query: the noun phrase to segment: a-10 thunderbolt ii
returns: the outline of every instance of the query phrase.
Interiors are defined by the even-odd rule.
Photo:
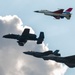
[[[51,50],[43,52],[38,52],[32,51],[22,52],[25,54],[31,55],[38,58],[42,58],[46,56],[50,56],[48,55],[53,56],[61,56],[61,54],[57,52],[59,52],[59,50],[55,50],[54,52]]]
[[[44,38],[44,32],[40,32],[40,34],[38,38],[37,37],[35,34],[28,33],[31,31],[29,30],[31,29],[28,28],[24,29],[24,30],[22,34],[23,35],[12,34],[8,34],[3,36],[3,38],[14,39],[19,40],[17,42],[20,46],[24,46],[24,45],[27,41],[28,40],[38,41],[37,42],[37,44],[41,44],[43,42]]]
[[[68,21],[71,17],[71,13],[69,12],[71,12],[73,8],[68,8],[65,12],[64,9],[60,9],[55,11],[43,10],[41,10],[33,11],[37,13],[42,13],[49,16],[52,16],[57,19],[61,19],[59,18],[63,19],[64,17],[68,19]]]
[[[63,57],[62,58],[60,53],[57,53],[60,51],[58,50],[54,51],[55,52],[51,51],[41,52],[27,51],[29,52],[22,52],[25,54],[31,55],[35,57],[44,59],[45,60],[52,60],[57,62],[66,64],[68,67],[73,68],[75,67],[75,55]]]

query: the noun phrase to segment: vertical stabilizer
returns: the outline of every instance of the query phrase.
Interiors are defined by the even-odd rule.
[[[54,53],[54,55],[59,56],[61,56],[61,53],[60,55],[59,50],[55,50]]]
[[[69,8],[64,12],[71,12],[73,8]]]
[[[37,44],[41,44],[43,42],[44,38],[44,32],[40,32],[40,34],[37,40]]]

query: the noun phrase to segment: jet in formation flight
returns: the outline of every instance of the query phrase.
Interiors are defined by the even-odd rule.
[[[57,19],[61,19],[59,18],[63,19],[64,17],[68,19],[68,21],[71,17],[71,13],[69,12],[71,12],[73,8],[68,8],[65,12],[64,9],[60,9],[52,12],[52,11],[47,10],[43,10],[37,11],[39,10],[33,12],[39,13],[42,13],[49,16],[52,16]]]
[[[43,42],[44,38],[44,32],[40,32],[40,34],[38,38],[37,37],[35,34],[28,33],[30,32],[30,29],[26,28],[26,30],[25,28],[22,34],[23,35],[12,34],[8,34],[3,36],[3,38],[14,39],[19,40],[17,42],[20,46],[24,46],[24,45],[27,41],[28,40],[38,41],[37,42],[37,44],[41,44]]]
[[[75,55],[63,57],[62,58],[60,53],[57,53],[60,51],[58,50],[54,51],[55,52],[51,51],[41,52],[27,51],[29,52],[22,52],[25,54],[31,55],[35,57],[44,59],[45,60],[53,60],[57,62],[66,64],[68,67],[73,68],[75,67]]]
[[[42,58],[46,56],[61,56],[61,54],[59,52],[58,54],[59,50],[55,50],[54,52],[50,50],[49,51],[41,52],[37,52],[33,51],[23,52],[25,54],[31,55],[38,58]]]

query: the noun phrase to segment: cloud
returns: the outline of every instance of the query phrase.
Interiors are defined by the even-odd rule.
[[[42,59],[36,58],[32,56],[29,56],[22,53],[25,51],[31,50],[36,51],[44,51],[48,50],[48,49],[47,45],[46,47],[44,43],[41,45],[37,45],[36,42],[30,41],[27,42],[24,46],[24,47],[19,46],[16,41],[17,40],[13,40],[2,38],[3,35],[10,33],[21,34],[24,28],[30,28],[31,31],[29,32],[34,33],[33,29],[31,27],[27,26],[23,27],[23,24],[21,20],[18,16],[14,15],[13,16],[9,15],[7,16],[3,16],[5,17],[0,16],[0,75],[56,75],[56,74],[60,75],[64,75],[64,74],[67,69],[64,65],[54,62],[50,61],[45,61]]]

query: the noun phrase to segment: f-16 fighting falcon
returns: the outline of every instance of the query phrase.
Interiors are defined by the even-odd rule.
[[[37,52],[33,51],[23,52],[25,54],[31,55],[38,58],[42,58],[46,56],[61,56],[59,52],[58,54],[59,50],[55,50],[54,52],[50,50],[49,51],[41,52]]]
[[[37,11],[39,10],[33,12],[39,13],[42,13],[49,16],[52,16],[57,19],[61,19],[59,18],[63,19],[64,17],[68,19],[68,21],[71,17],[71,13],[69,12],[71,12],[73,8],[68,8],[65,12],[64,9],[60,9],[55,11],[43,10]]]
[[[40,32],[40,34],[38,38],[37,38],[35,34],[33,34],[29,33],[30,29],[26,28],[26,30],[25,28],[22,34],[23,35],[12,34],[8,34],[3,36],[3,38],[14,39],[19,40],[17,42],[20,46],[24,46],[24,44],[28,41],[26,40],[30,40],[37,41],[37,44],[41,44],[43,42],[44,38],[44,32]]]

